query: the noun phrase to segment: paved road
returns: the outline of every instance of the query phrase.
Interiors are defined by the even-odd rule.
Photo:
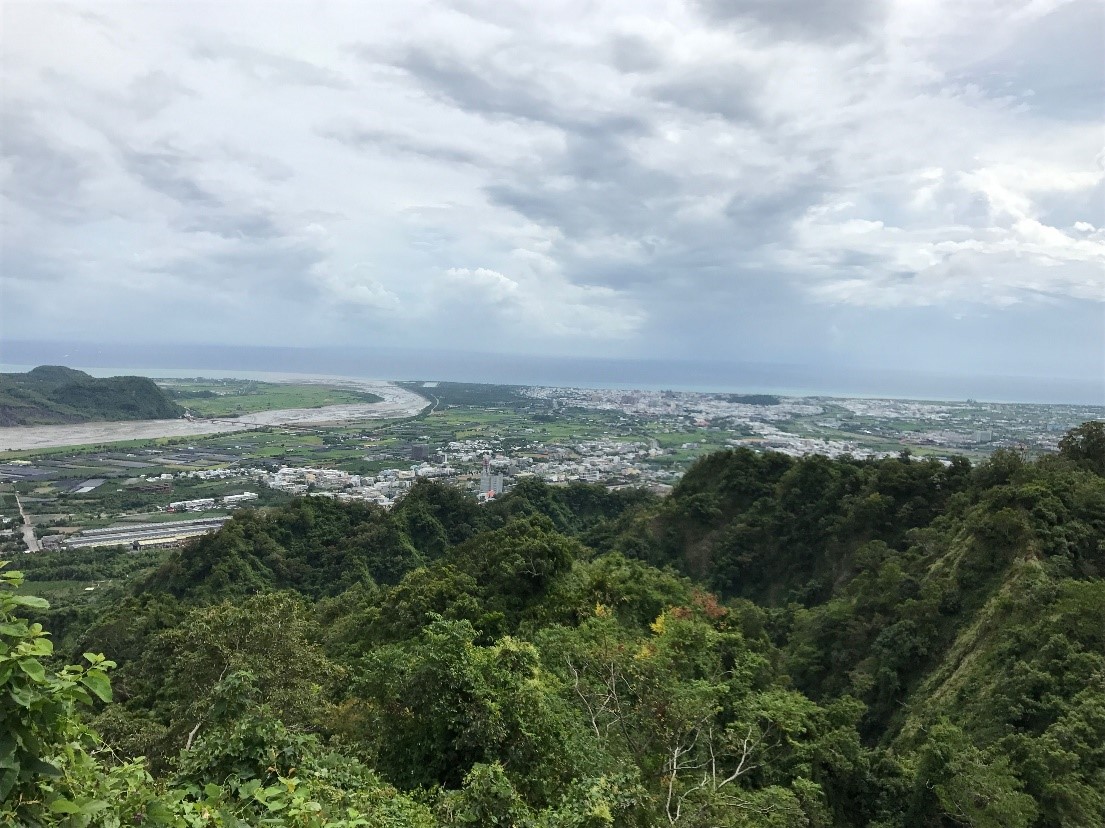
[[[347,384],[383,397],[381,402],[329,406],[311,409],[288,409],[262,412],[231,419],[209,420],[156,420],[86,423],[69,425],[0,427],[0,451],[26,450],[75,445],[95,445],[120,441],[217,434],[246,430],[273,425],[308,425],[368,419],[395,419],[417,415],[430,403],[422,396],[389,382],[365,382]]]
[[[23,519],[23,538],[29,552],[36,552],[41,551],[41,543],[34,533],[34,528],[31,524],[18,495],[16,495],[16,500],[19,511]]]

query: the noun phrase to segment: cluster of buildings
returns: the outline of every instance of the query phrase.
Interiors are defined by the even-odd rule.
[[[740,439],[729,440],[728,445],[735,447],[741,446],[780,453],[795,457],[799,457],[809,454],[819,454],[834,458],[849,455],[859,457],[878,457],[891,456],[895,452],[874,451],[854,441],[828,438],[801,436],[781,430],[771,424],[755,423],[750,426],[756,436]]]
[[[214,480],[220,480],[231,479],[244,476],[246,475],[246,471],[239,467],[224,467],[220,468],[206,469],[178,472],[177,477],[181,479]],[[170,478],[173,476],[168,474],[163,474],[160,478]]]
[[[1026,406],[988,406],[975,403],[944,403],[901,400],[805,398],[685,392],[534,387],[522,391],[532,399],[544,401],[552,413],[583,409],[618,412],[617,420],[652,420],[666,435],[686,433],[687,439],[679,449],[662,449],[655,439],[641,438],[639,429],[623,430],[620,438],[546,442],[528,438],[529,428],[506,441],[489,437],[454,440],[438,447],[422,441],[410,445],[410,465],[360,475],[332,468],[285,466],[273,471],[236,466],[178,473],[175,477],[212,481],[249,476],[275,490],[292,495],[318,496],[390,506],[420,479],[442,480],[469,492],[481,502],[491,501],[525,478],[537,478],[552,484],[593,483],[613,488],[640,486],[665,494],[682,474],[668,455],[695,456],[701,449],[705,431],[716,433],[711,445],[744,446],[798,456],[814,453],[830,456],[891,456],[908,444],[966,448],[993,448],[1030,431],[1056,442],[1064,429],[1052,413],[1046,422]],[[238,505],[258,497],[249,493],[171,503],[174,511],[199,511]],[[175,475],[164,474],[144,481],[150,484],[165,483]],[[395,455],[369,455],[365,461],[391,460]]]
[[[969,448],[988,445],[994,441],[994,432],[987,430],[977,430],[970,432],[963,432],[948,430],[934,430],[916,434],[913,438],[914,442],[924,445],[941,446],[952,448]]]
[[[346,501],[370,502],[388,508],[419,480],[427,479],[447,482],[471,493],[482,503],[500,496],[518,481],[527,478],[537,478],[553,484],[576,482],[600,483],[613,487],[644,485],[664,493],[678,479],[679,473],[650,467],[641,463],[663,453],[653,440],[651,444],[613,440],[582,441],[572,445],[549,445],[533,442],[506,450],[499,440],[471,439],[448,442],[440,453],[426,452],[428,458],[405,468],[384,469],[373,475],[358,475],[335,469],[284,466],[274,472],[257,472],[258,479],[275,490],[294,495],[324,496]]]
[[[140,491],[153,492],[166,492],[171,491],[174,480],[200,480],[205,481],[239,479],[250,476],[249,472],[245,469],[236,466],[171,473],[164,473],[157,475],[141,475],[125,482],[130,486]]]
[[[168,505],[168,511],[175,512],[197,512],[210,510],[218,508],[231,509],[259,499],[257,493],[247,491],[242,493],[227,495],[217,498],[202,498],[172,502]]]
[[[679,478],[678,473],[652,467],[643,462],[663,454],[658,446],[635,442],[625,442],[613,440],[582,441],[569,447],[553,447],[546,451],[545,456],[534,458],[518,476],[534,476],[551,483],[585,482],[590,483],[602,483],[613,487],[639,485],[666,487]]]
[[[443,470],[436,468],[386,469],[374,476],[353,474],[335,469],[285,466],[270,474],[262,472],[258,475],[267,485],[276,490],[295,495],[326,496],[345,501],[357,501],[373,503],[389,509],[395,499],[409,489],[419,476],[432,477],[445,476]]]
[[[805,398],[764,396],[764,401],[753,403],[742,401],[749,398],[736,395],[665,391],[637,391],[543,387],[535,387],[522,390],[530,398],[548,400],[555,408],[577,408],[614,411],[637,417],[669,419],[673,417],[692,420],[699,425],[706,425],[716,420],[755,421],[781,421],[797,416],[810,416],[822,413],[823,407],[816,402]]]
[[[990,403],[974,401],[930,401],[875,398],[816,398],[664,391],[636,391],[542,387],[522,390],[527,396],[547,402],[553,413],[573,408],[621,412],[626,417],[650,419],[674,431],[706,428],[742,432],[748,439],[739,443],[795,455],[814,453],[829,455],[882,456],[887,443],[946,449],[949,454],[962,451],[987,452],[1004,447],[1054,452],[1064,432],[1082,422],[1103,417],[1100,406]]]

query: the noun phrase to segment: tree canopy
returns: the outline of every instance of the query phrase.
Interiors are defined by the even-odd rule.
[[[1099,461],[1100,424],[1088,424],[1064,437],[1059,454],[1034,460],[999,452],[987,462],[800,458],[738,450],[703,457],[668,497],[529,482],[485,507],[440,484],[421,483],[392,512],[312,498],[234,517],[220,532],[178,550],[126,593],[76,611],[54,612],[16,572],[0,572],[0,822],[32,826],[477,826],[880,828],[1054,828],[1105,823],[1105,472]],[[88,554],[70,566],[120,567],[119,550]],[[59,571],[29,558],[29,575]]]

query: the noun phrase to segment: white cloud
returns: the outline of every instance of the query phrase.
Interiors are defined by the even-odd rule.
[[[617,292],[608,288],[574,284],[562,279],[539,255],[519,255],[522,277],[516,280],[490,268],[450,268],[444,272],[434,291],[437,304],[442,312],[463,314],[479,327],[508,331],[513,338],[570,338],[578,340],[599,341],[623,339],[637,332],[644,320],[644,314]]]
[[[811,346],[832,309],[932,308],[952,319],[965,303],[993,309],[1101,302],[1105,252],[1101,118],[1086,115],[1098,55],[1083,45],[1094,5],[1017,0],[1000,3],[849,2],[839,21],[789,18],[744,6],[663,0],[525,3],[425,2],[406,4],[231,3],[205,6],[201,17],[187,4],[16,3],[5,8],[3,189],[5,336],[95,336],[104,328],[134,330],[134,318],[161,314],[160,332],[278,342],[288,329],[330,342],[398,340],[417,327],[422,344],[452,345],[474,313],[510,334],[510,349],[695,354],[705,339],[721,350],[767,349],[788,331]],[[203,325],[163,314],[175,298],[203,318]],[[64,287],[53,292],[26,287],[48,279]],[[1071,67],[1069,89],[1049,64]],[[1074,338],[1054,347],[1076,353]]]
[[[465,293],[478,297],[478,301],[486,301],[492,303],[508,303],[518,298],[519,286],[517,282],[496,271],[485,268],[470,269],[466,268],[450,268],[445,272],[446,282],[458,292]]]

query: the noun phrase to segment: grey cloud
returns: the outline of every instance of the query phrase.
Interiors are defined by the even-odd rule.
[[[80,8],[73,6],[65,6],[64,9],[67,13],[105,29],[113,29],[113,24],[109,18],[86,8]]]
[[[532,168],[514,171],[511,177],[487,187],[490,199],[541,225],[557,227],[563,239],[555,253],[570,274],[578,274],[585,282],[623,287],[647,282],[672,283],[689,273],[708,279],[723,278],[736,262],[746,261],[763,247],[788,242],[793,224],[812,206],[821,202],[835,185],[829,158],[795,157],[784,171],[750,170],[747,181],[712,187],[714,197],[725,194],[726,185],[732,189],[720,214],[686,218],[686,209],[697,197],[690,194],[688,179],[645,165],[617,137],[582,133],[570,136],[562,153]],[[602,254],[602,239],[620,239],[633,245],[632,265],[618,258],[618,244],[611,255]],[[580,245],[589,252],[576,253]]]
[[[357,150],[379,150],[417,156],[449,164],[480,165],[487,163],[487,159],[479,154],[457,147],[452,147],[445,144],[386,130],[361,127],[335,127],[321,130],[318,134]]]
[[[660,68],[665,64],[664,53],[657,46],[641,36],[629,34],[619,34],[612,38],[609,45],[610,53],[613,64],[618,70],[627,73],[635,73],[650,72]]]
[[[480,63],[466,62],[445,53],[414,49],[396,63],[433,94],[458,107],[494,117],[543,123],[564,131],[564,147],[555,155],[501,172],[484,189],[491,201],[543,226],[557,228],[561,235],[555,251],[571,279],[586,283],[625,286],[652,280],[662,281],[688,267],[713,268],[719,273],[740,254],[738,244],[757,246],[781,240],[795,218],[820,199],[825,182],[819,175],[809,176],[774,193],[734,195],[728,207],[728,223],[687,226],[676,217],[688,182],[636,159],[628,141],[651,132],[650,124],[637,114],[566,112],[540,85]],[[697,112],[716,113],[729,120],[755,121],[755,78],[738,67],[697,69],[645,87],[654,98]],[[634,245],[644,260],[634,266],[591,252],[587,261],[574,251],[605,238],[618,238]],[[402,142],[396,147],[394,137],[370,130],[364,137],[373,145],[391,141],[393,149],[415,152],[433,149]]]
[[[178,226],[186,232],[207,232],[227,238],[271,239],[281,236],[282,232],[271,216],[257,211],[237,213],[225,205],[221,211],[199,214],[178,222]]]
[[[311,272],[313,267],[325,261],[326,254],[315,247],[299,243],[286,243],[277,245],[247,245],[229,252],[207,256],[173,267],[176,272],[194,275],[202,279],[219,282],[226,279],[227,274],[234,273],[234,282],[241,284],[252,284],[265,287],[267,293],[294,295],[304,288],[312,289],[314,282]]]
[[[964,191],[961,187],[951,186],[943,186],[940,193],[948,215],[955,222],[968,226],[985,226],[990,223],[992,211],[990,203],[984,194]]]
[[[171,219],[174,226],[185,232],[207,232],[227,238],[273,239],[282,233],[270,214],[251,206],[239,207],[234,200],[224,198],[199,183],[190,170],[198,163],[195,158],[168,145],[162,145],[152,150],[143,151],[124,146],[119,147],[123,167],[147,188],[174,201],[184,209],[183,215]]]
[[[886,267],[885,256],[862,251],[846,250],[835,256],[835,265],[845,271],[858,271],[862,273],[875,272],[884,272]],[[895,272],[885,272],[885,278],[889,281],[902,281],[914,278],[917,273],[910,271],[899,271]]]
[[[1034,112],[1044,116],[1065,119],[1102,119],[1105,115],[1105,6],[1096,0],[1079,0],[1060,7],[1024,28],[1016,39],[999,54],[972,65],[958,80],[981,87],[990,96],[1018,100]]]
[[[1050,225],[1061,228],[1069,228],[1079,221],[1088,222],[1098,227],[1105,227],[1105,179],[1102,179],[1093,187],[1077,193],[1063,192],[1046,193],[1037,195],[1036,203],[1041,213],[1041,220]]]
[[[246,168],[264,182],[275,183],[287,181],[293,177],[294,171],[291,166],[275,158],[249,150],[245,150],[228,143],[223,143],[219,148],[219,154],[224,158],[237,166]]]
[[[103,120],[117,127],[120,113],[142,119],[151,119],[179,100],[195,96],[195,92],[161,70],[153,70],[138,75],[125,87],[107,90],[94,88],[76,76],[50,68],[40,71],[40,78],[54,88],[54,95],[80,103],[85,111],[103,115]],[[117,110],[109,113],[104,110]]]
[[[271,53],[257,48],[225,42],[197,43],[192,50],[192,56],[201,59],[230,62],[242,72],[258,81],[342,89],[350,88],[350,81],[337,72],[296,58]]]
[[[502,2],[502,0],[443,0],[443,5],[474,20],[504,28],[514,28],[525,24],[528,19],[526,14],[527,6],[523,3]]]
[[[436,95],[467,111],[474,111],[493,116],[519,119],[560,125],[560,116],[555,107],[528,82],[499,73],[493,77],[487,77],[475,71],[457,57],[426,49],[412,48],[395,63]]]
[[[167,146],[154,151],[141,151],[122,145],[119,150],[123,167],[148,188],[178,202],[191,205],[210,206],[217,204],[217,199],[194,179],[186,169],[192,162],[188,156]]]
[[[66,277],[66,265],[58,261],[46,251],[29,249],[24,245],[8,241],[0,247],[0,269],[5,283],[21,282],[30,285],[39,285],[60,282]]]
[[[127,104],[139,116],[147,118],[152,117],[183,97],[195,97],[194,92],[163,71],[155,70],[143,74],[135,78],[128,87]]]
[[[680,182],[670,174],[647,167],[636,160],[617,136],[589,131],[567,135],[564,153],[535,168],[516,172],[511,180],[496,183],[487,187],[488,196],[496,203],[516,211],[537,223],[559,227],[571,239],[580,239],[612,233],[637,237],[649,234],[657,223],[663,223],[664,210],[658,202],[676,197]],[[553,183],[565,179],[571,184]]]
[[[840,41],[859,39],[867,36],[885,15],[885,3],[880,0],[697,0],[697,5],[711,21],[726,23],[751,23],[767,29],[774,35],[790,39]]]
[[[466,111],[479,113],[489,117],[535,122],[568,131],[600,130],[612,133],[640,133],[648,130],[647,124],[641,117],[560,105],[536,79],[518,77],[487,63],[478,66],[446,52],[415,47],[409,49],[392,64],[403,70],[436,97]],[[362,52],[362,56],[371,59],[371,53]]]
[[[765,358],[807,354],[824,345],[833,315],[859,355],[887,363],[878,343],[910,325],[909,350],[955,366],[976,334],[948,334],[932,322],[970,305],[1003,315],[988,284],[1019,305],[1017,325],[1000,329],[1003,366],[1031,357],[1015,333],[1039,323],[1038,308],[1064,291],[1084,298],[1097,260],[1062,259],[1022,277],[1011,271],[1016,255],[987,252],[1025,244],[1009,228],[1003,198],[1070,236],[1088,258],[1101,237],[1075,221],[1101,225],[1103,191],[1086,171],[1094,152],[1086,122],[1101,102],[1100,11],[1077,0],[1027,25],[997,2],[954,15],[993,28],[988,38],[925,13],[907,39],[878,40],[883,4],[868,0],[695,0],[690,22],[684,4],[530,4],[489,0],[429,0],[418,25],[396,31],[397,15],[371,4],[331,15],[291,6],[242,29],[239,9],[215,4],[196,25],[157,3],[136,16],[105,6],[104,29],[73,18],[39,43],[32,18],[12,40],[15,130],[4,124],[6,207],[14,219],[0,262],[9,291],[2,312],[25,331],[78,329],[92,338],[111,324],[194,339],[342,338],[373,346],[393,334],[359,321],[365,311],[404,320],[433,348],[454,340],[468,317],[428,301],[436,277],[451,267],[493,270],[517,280],[519,294],[556,282],[574,303],[598,302],[642,319],[640,337],[620,343],[627,354],[726,352]],[[1093,313],[1100,339],[1100,305],[1076,300],[1082,327],[1066,327],[1058,317],[1031,348],[1083,364]],[[301,26],[337,45],[355,36],[354,18],[372,43],[316,63],[307,51],[272,52]],[[925,250],[966,242],[962,272],[925,273]],[[501,348],[578,350],[574,338],[519,331]],[[364,186],[349,170],[367,165],[350,151],[382,156],[394,167],[381,187]],[[223,87],[244,85],[265,122],[256,124]],[[375,282],[360,280],[359,266],[370,268],[391,309],[366,311]],[[59,278],[76,290],[33,290],[36,284]],[[1003,51],[979,59],[975,39]],[[128,292],[117,286],[133,278],[147,289]],[[443,165],[464,166],[459,175],[441,175]]]
[[[759,80],[741,66],[731,66],[701,68],[655,84],[650,89],[652,96],[659,100],[705,114],[716,115],[734,121],[752,122],[758,120],[758,108],[755,99]]]
[[[36,124],[30,115],[5,112],[0,113],[0,156],[9,160],[11,171],[6,185],[7,195],[14,201],[40,214],[64,221],[80,220],[88,212],[80,201],[84,185],[92,175],[94,167],[94,155],[85,150],[64,146]]]

